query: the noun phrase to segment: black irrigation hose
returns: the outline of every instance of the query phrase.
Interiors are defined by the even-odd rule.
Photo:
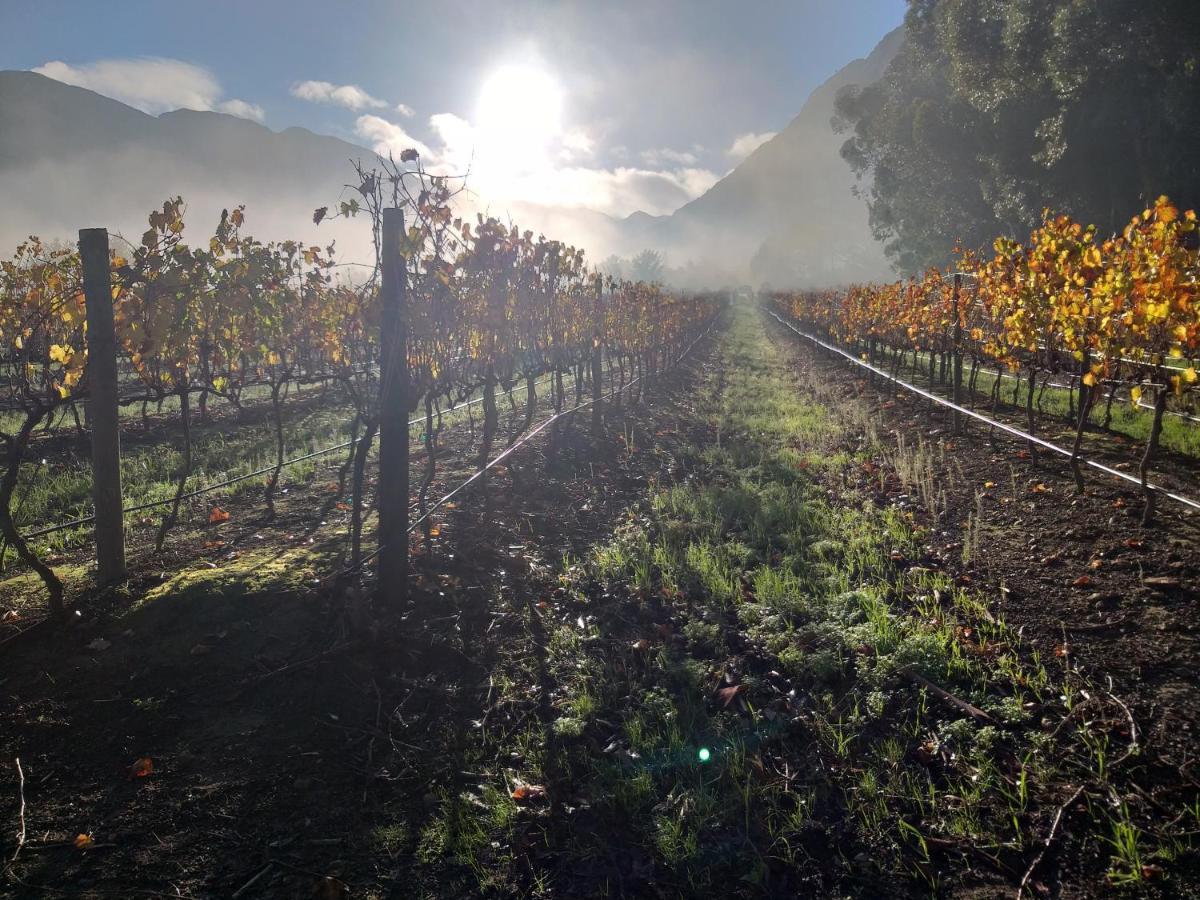
[[[409,525],[405,535],[410,534],[421,525],[439,508],[456,496],[519,448],[556,421],[593,405],[595,397],[553,415],[522,435],[519,440],[510,445],[493,459],[487,462],[458,486],[431,505],[425,513]],[[387,548],[388,544],[382,544],[355,564],[334,575],[333,579],[344,578],[358,571]],[[673,364],[672,369],[683,361],[695,346],[710,333],[720,313],[718,312],[709,322],[707,326],[678,357]],[[644,379],[645,375],[640,375],[612,389],[599,399],[607,399]]]
[[[769,313],[780,323],[805,339],[858,365],[915,394],[945,407],[1057,454],[1071,458],[1071,451],[1027,433],[1015,427],[998,421],[915,386],[871,364],[859,359],[842,349],[805,332],[788,322],[772,310],[767,309]],[[1080,456],[1078,460],[1088,466],[1141,488],[1142,484],[1140,480],[1103,464]],[[1148,482],[1145,487],[1152,491],[1193,509],[1200,510],[1200,502],[1172,492]]]
[[[179,499],[186,500],[265,474],[276,469],[274,464],[183,494]],[[94,514],[76,519],[40,528],[22,534],[26,540],[86,525],[95,522]],[[358,438],[327,447],[283,461],[284,468],[347,448],[356,443]],[[174,502],[174,498],[164,500],[154,501],[123,508],[123,514],[133,513],[168,505]],[[443,414],[453,412],[482,402],[482,397],[470,401],[458,404],[443,410]],[[424,423],[424,416],[412,420],[407,424],[410,427]],[[507,396],[519,389],[515,385],[511,390],[499,392],[498,396]],[[545,385],[552,376],[534,383],[538,385]]]

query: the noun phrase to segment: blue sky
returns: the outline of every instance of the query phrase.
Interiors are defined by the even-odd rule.
[[[475,154],[538,171],[537,183],[512,179],[509,189],[555,196],[618,213],[639,205],[660,213],[703,190],[762,139],[787,124],[812,89],[848,61],[865,54],[904,17],[904,0],[807,0],[748,2],[657,0],[577,3],[528,0],[415,0],[347,0],[335,3],[271,0],[189,2],[1,0],[0,68],[43,69],[47,74],[87,86],[155,112],[174,106],[206,106],[257,118],[276,130],[298,125],[374,147],[419,143],[432,163],[460,164],[469,144]]]

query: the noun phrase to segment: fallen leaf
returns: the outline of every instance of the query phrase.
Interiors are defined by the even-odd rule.
[[[1088,586],[1092,583],[1092,579],[1090,575],[1084,574],[1075,579],[1072,583],[1072,587],[1084,587]]]
[[[1132,538],[1128,538],[1123,541],[1124,546],[1131,549],[1139,549],[1143,547],[1144,543],[1141,539]]]
[[[512,799],[519,802],[527,802],[539,799],[545,796],[545,788],[539,785],[527,784],[519,781],[511,792]]]
[[[1043,483],[1038,483],[1031,488],[1031,491],[1035,493],[1045,493],[1049,491],[1048,487]]]
[[[722,705],[727,707],[739,694],[745,690],[746,684],[738,684],[718,689],[716,693],[718,697],[722,700]]]
[[[343,501],[338,501],[335,505],[335,509],[342,511],[349,511],[351,508],[350,504]]]
[[[1102,567],[1103,563],[1102,559],[1097,558],[1089,561],[1089,567],[1093,569],[1099,569]]]
[[[986,481],[984,484],[985,489],[989,490],[995,488],[995,482],[990,481]]]
[[[90,849],[94,842],[91,836],[85,833],[79,833],[73,841],[75,848],[82,850]]]
[[[130,768],[130,778],[143,778],[152,774],[154,770],[152,759],[149,757],[143,757],[136,760]]]
[[[208,519],[209,524],[218,524],[230,520],[230,514],[217,506],[213,506]]]

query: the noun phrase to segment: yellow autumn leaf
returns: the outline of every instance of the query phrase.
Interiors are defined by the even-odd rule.
[[[54,362],[65,364],[70,358],[72,354],[71,348],[56,344],[52,344],[49,349],[49,358]]]
[[[1089,371],[1083,378],[1083,382],[1086,386],[1090,387],[1094,387],[1096,385],[1097,381],[1095,374]]]
[[[1132,404],[1135,405],[1139,404],[1143,395],[1143,389],[1139,386],[1133,386],[1130,391]]]
[[[1187,384],[1196,383],[1200,376],[1195,367],[1190,367],[1184,371],[1183,376]]]

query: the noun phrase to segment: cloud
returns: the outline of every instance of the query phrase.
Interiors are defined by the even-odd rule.
[[[572,160],[593,155],[594,147],[591,139],[583,129],[566,130],[558,136],[557,153],[529,167],[513,166],[502,150],[488,145],[488,135],[469,121],[453,113],[438,113],[427,119],[429,143],[421,141],[403,127],[372,113],[357,117],[354,133],[377,153],[398,156],[404,149],[417,149],[424,169],[432,174],[466,176],[470,194],[492,211],[514,204],[563,209],[584,208],[620,217],[639,210],[655,215],[668,214],[706,191],[720,178],[716,173],[695,165],[697,157],[693,152],[649,151],[640,155],[654,165],[605,167],[585,165]]]
[[[550,207],[583,207],[619,217],[638,211],[659,215],[671,213],[715,184],[719,176],[708,170],[692,168],[673,171],[626,167],[610,169],[581,167],[564,167],[541,173],[532,173],[511,183],[504,192],[506,201],[517,200]]]
[[[378,116],[368,114],[358,117],[355,124],[355,135],[370,143],[371,149],[378,154],[385,156],[391,153],[398,157],[406,149],[416,149],[424,160],[432,159],[432,153],[424,143],[412,137],[401,127]]]
[[[88,89],[154,115],[177,109],[214,110],[261,123],[265,114],[261,106],[239,99],[220,100],[223,92],[218,80],[211,71],[203,67],[170,58],[145,57],[140,58],[103,60],[77,67],[61,61],[50,61],[31,70],[60,82]]]
[[[698,161],[697,155],[689,151],[679,151],[668,148],[660,148],[643,151],[640,155],[643,162],[648,166],[659,167],[670,165],[695,166]]]
[[[180,108],[212,110],[223,92],[218,81],[209,69],[169,58],[146,57],[142,58],[103,60],[76,67],[62,61],[50,61],[32,71],[59,81],[91,90],[152,114],[156,114]]]
[[[262,123],[265,114],[261,106],[237,99],[220,102],[216,107],[217,111]]]
[[[406,117],[412,117],[415,113],[413,108],[403,103],[398,103],[395,108],[400,114]]]
[[[297,98],[316,103],[329,103],[342,106],[354,111],[370,108],[382,109],[390,106],[387,102],[374,97],[356,85],[337,85],[324,81],[309,80],[294,83],[289,92]]]
[[[728,155],[739,160],[748,156],[759,147],[776,136],[777,132],[764,132],[758,133],[748,132],[736,137],[728,151]]]

